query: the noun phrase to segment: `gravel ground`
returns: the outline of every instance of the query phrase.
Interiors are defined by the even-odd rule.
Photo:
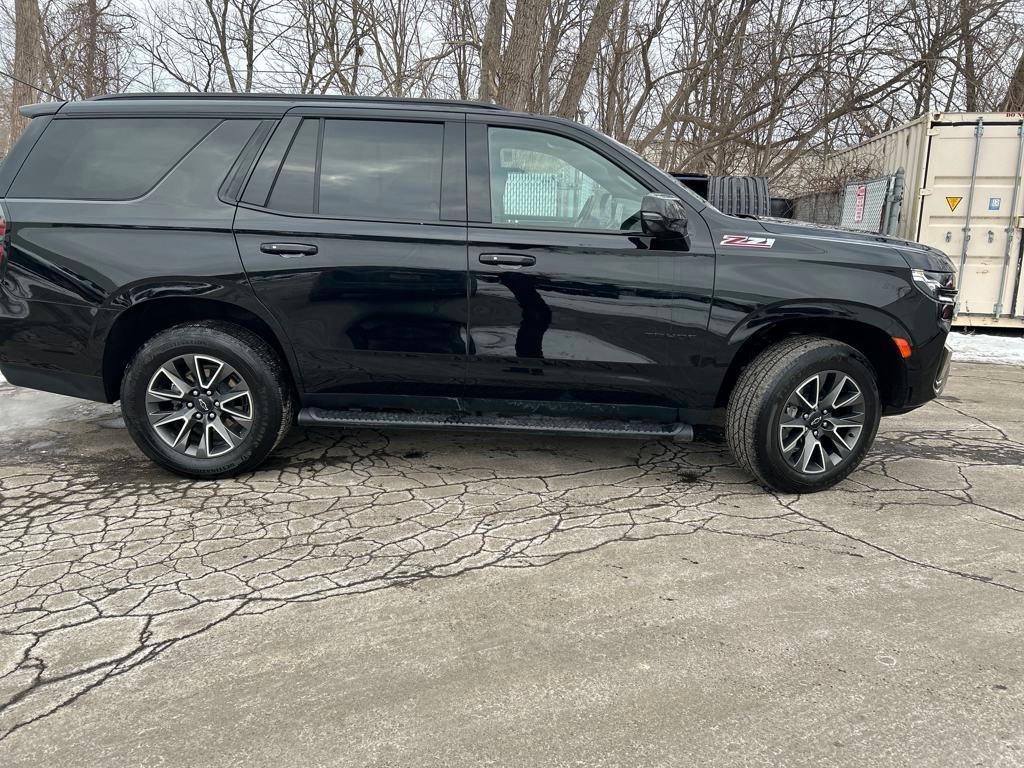
[[[151,467],[131,444],[114,408],[0,386],[0,766],[588,766],[731,765],[1010,766],[1024,762],[1024,368],[959,364],[943,399],[904,417],[886,419],[869,462],[836,490],[806,497],[766,494],[733,466],[723,446],[430,433],[301,431],[258,473],[224,482],[186,482]]]

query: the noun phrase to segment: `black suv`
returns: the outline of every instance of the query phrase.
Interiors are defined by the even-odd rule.
[[[724,406],[726,438],[738,462],[765,485],[788,492],[812,491],[833,485],[855,469],[873,441],[881,415],[909,411],[940,393],[949,367],[945,343],[955,299],[953,268],[945,255],[922,245],[866,234],[724,215],[629,149],[573,122],[463,102],[355,98],[164,94],[120,96],[26,107],[29,126],[0,169],[0,371],[13,384],[121,405],[133,440],[156,463],[187,476],[209,478],[254,469],[293,425],[466,428],[689,440],[693,425],[713,424]]]

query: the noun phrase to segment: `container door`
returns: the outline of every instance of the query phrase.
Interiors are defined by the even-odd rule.
[[[918,240],[938,248],[949,255],[959,273],[960,293],[956,325],[1020,325],[1021,308],[1012,306],[1017,281],[1021,231],[1018,227],[1024,195],[1020,187],[1020,172],[1022,139],[1020,122],[972,122],[934,126],[924,187],[931,192],[923,197]]]

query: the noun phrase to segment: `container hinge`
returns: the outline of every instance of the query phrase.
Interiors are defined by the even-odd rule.
[[[925,188],[922,187],[918,194],[923,197],[924,197],[932,194],[932,190]]]

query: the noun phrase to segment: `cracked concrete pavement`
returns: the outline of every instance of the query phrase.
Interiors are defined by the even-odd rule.
[[[834,491],[804,497],[766,494],[734,467],[723,445],[401,432],[297,431],[262,471],[229,481],[191,483],[155,469],[130,443],[115,408],[0,386],[0,766],[290,766],[1023,765],[1024,746],[1024,368],[959,364],[943,399],[907,416],[886,420],[865,466]]]

